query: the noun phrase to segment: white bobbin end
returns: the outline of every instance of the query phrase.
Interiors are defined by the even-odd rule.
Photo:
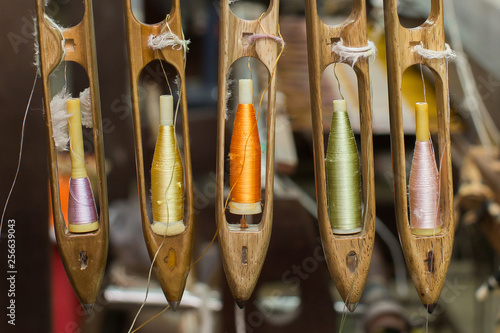
[[[239,104],[252,104],[253,102],[253,97],[252,80],[250,79],[240,79],[239,82]]]
[[[151,226],[153,232],[158,235],[165,236],[173,236],[178,235],[184,232],[186,228],[182,220],[179,221],[173,222],[162,222],[154,221],[152,225]]]
[[[342,99],[338,100],[334,100],[333,103],[333,111],[336,112],[346,112],[347,110],[347,105],[346,100]]]
[[[173,97],[170,95],[164,95],[160,96],[160,126],[173,126]]]
[[[253,215],[258,214],[262,212],[261,204],[260,202],[252,203],[239,203],[232,201],[229,204],[229,209],[232,214],[239,215]]]

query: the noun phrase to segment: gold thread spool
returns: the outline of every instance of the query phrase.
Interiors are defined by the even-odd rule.
[[[239,80],[239,104],[236,113],[231,141],[229,158],[230,160],[230,172],[231,200],[229,207],[231,213],[241,215],[251,215],[261,213],[261,149],[254,107],[253,104],[252,81],[247,79]]]
[[[333,100],[333,112],[326,157],[325,161],[327,181],[328,205],[329,217],[333,233],[338,234],[352,234],[362,231],[361,210],[361,190],[359,164],[359,158],[356,143],[347,112],[346,100]]]
[[[173,122],[173,97],[170,95],[160,96],[160,123],[158,136],[152,161],[151,178],[152,203],[153,219],[152,229],[155,234],[166,236],[171,236],[180,234],[185,231],[185,226],[183,222],[184,201],[183,167],[175,134],[175,130]]]
[[[78,208],[89,210],[82,213],[88,216],[94,216],[89,223],[72,223],[72,215],[71,208],[69,208],[68,217],[68,230],[73,233],[83,233],[95,231],[99,228],[99,223],[97,219],[97,215],[93,195],[90,188],[90,184],[85,166],[83,139],[81,115],[81,107],[79,98],[75,98],[67,101],[66,106],[69,117],[68,120],[68,129],[70,144],[71,174],[71,179],[78,180],[84,179],[88,184],[87,189],[90,193],[83,193],[84,197],[87,194],[87,202],[82,202],[82,206]],[[70,182],[70,198],[72,194],[72,187]]]
[[[410,225],[413,234],[423,236],[429,236],[437,234],[441,232],[440,210],[439,197],[439,174],[429,133],[428,103],[416,103],[415,107],[416,129],[416,141],[415,148],[409,180]]]

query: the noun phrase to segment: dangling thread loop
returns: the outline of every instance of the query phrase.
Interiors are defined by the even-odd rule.
[[[446,42],[445,45],[445,50],[443,51],[437,51],[424,48],[422,43],[421,41],[419,45],[414,46],[414,51],[418,54],[423,58],[428,59],[454,59],[456,58],[456,54]]]
[[[336,54],[340,57],[340,62],[350,62],[352,67],[353,67],[359,58],[369,58],[372,63],[374,61],[376,52],[376,48],[373,42],[367,40],[367,46],[361,47],[350,47],[343,45],[343,41],[341,37],[340,40],[332,45],[332,52]]]

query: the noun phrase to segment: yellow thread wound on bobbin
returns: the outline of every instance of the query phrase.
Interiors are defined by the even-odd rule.
[[[160,126],[152,164],[151,175],[152,206],[153,214],[153,220],[152,229],[156,234],[170,236],[180,234],[185,230],[185,226],[183,222],[184,205],[184,196],[183,167],[173,125],[173,98],[169,95],[160,96]]]

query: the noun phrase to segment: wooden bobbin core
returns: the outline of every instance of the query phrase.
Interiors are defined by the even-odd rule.
[[[67,101],[66,106],[69,117],[68,122],[68,129],[70,140],[71,173],[71,178],[74,179],[86,178],[88,176],[86,171],[85,164],[83,142],[81,115],[81,108],[80,101],[78,98],[74,98]]]
[[[417,102],[415,105],[415,109],[416,131],[416,137],[417,141],[421,142],[425,142],[429,140],[429,127],[428,108],[428,104],[424,102]]]

